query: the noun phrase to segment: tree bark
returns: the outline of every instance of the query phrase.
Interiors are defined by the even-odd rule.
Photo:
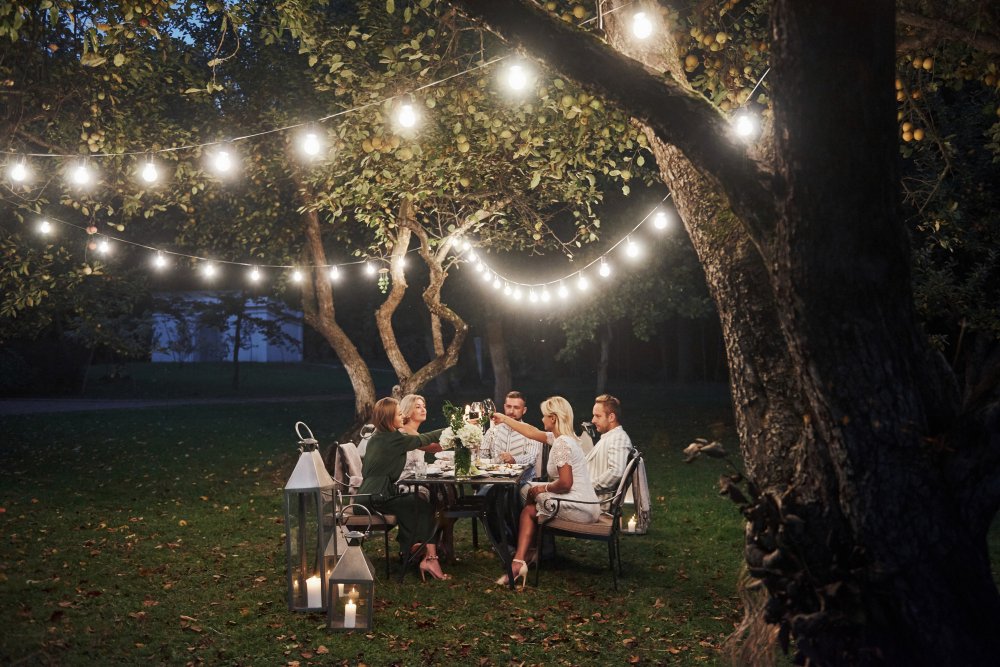
[[[610,345],[612,338],[612,327],[610,322],[599,330],[599,344],[600,354],[597,372],[597,378],[595,390],[596,395],[599,396],[605,393],[610,357]]]
[[[241,339],[243,320],[243,314],[241,313],[236,315],[236,320],[234,329],[233,362],[233,372],[232,387],[235,391],[239,389],[239,353],[241,345]]]
[[[498,409],[502,409],[506,396],[512,389],[512,379],[503,330],[503,319],[498,313],[494,312],[487,317],[488,342],[495,382],[494,395],[494,402]]]

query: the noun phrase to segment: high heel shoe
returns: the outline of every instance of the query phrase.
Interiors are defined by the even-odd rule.
[[[451,576],[443,573],[439,575],[429,567],[425,567],[425,563],[428,561],[439,561],[437,556],[432,557],[428,556],[418,565],[421,572],[422,581],[425,581],[425,574],[430,573],[434,579],[445,580],[450,580]]]
[[[522,578],[522,587],[526,585],[526,580],[528,573],[528,565],[524,560],[518,559],[513,559],[511,563],[522,563],[521,567],[515,574],[515,587],[518,578]],[[498,585],[508,585],[508,575],[505,574],[495,582]]]

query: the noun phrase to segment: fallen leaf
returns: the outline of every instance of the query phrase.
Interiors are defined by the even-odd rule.
[[[321,645],[315,650],[316,654],[325,654],[329,653],[329,651],[326,647]]]
[[[46,622],[55,622],[59,620],[63,615],[65,611],[59,610],[54,610]]]

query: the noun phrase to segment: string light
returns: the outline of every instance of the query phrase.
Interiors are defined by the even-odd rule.
[[[513,293],[513,298],[516,300],[520,300],[521,296],[521,292],[519,288],[515,288],[514,292]]]
[[[416,123],[417,117],[415,110],[411,104],[406,104],[402,106],[398,115],[398,121],[401,126],[408,128],[412,127]]]
[[[87,165],[86,159],[82,159],[72,173],[72,177],[75,184],[82,185],[86,184],[90,179],[90,174]]]
[[[373,265],[369,262],[365,262],[366,268],[366,272],[370,275],[374,274],[375,273],[375,269]]]
[[[98,246],[98,250],[102,253],[107,253],[109,250],[109,244],[106,239],[102,239]]]
[[[512,294],[511,286],[510,288],[509,284],[505,283],[504,294],[508,296]]]
[[[255,282],[259,280],[260,276],[260,274],[257,266],[254,266],[250,275],[251,280]]]
[[[157,251],[157,256],[155,261],[155,265],[159,268],[163,268],[166,264],[166,260],[161,251]]]
[[[302,142],[302,148],[305,153],[310,156],[314,156],[318,154],[321,148],[320,141],[317,131],[314,124],[310,123],[307,129]]]
[[[494,278],[493,287],[498,290],[501,286],[501,284],[498,276]]]
[[[26,165],[26,157],[22,156],[20,160],[15,163],[10,172],[11,179],[16,182],[23,182],[28,176]]]
[[[633,18],[633,32],[636,37],[640,39],[645,39],[649,37],[652,32],[653,27],[651,22],[646,17],[645,12],[637,12]]]
[[[476,267],[476,271],[478,272],[482,272],[484,270],[485,266],[481,261],[479,261]]]
[[[559,296],[564,299],[568,297],[569,292],[561,280],[560,285],[558,292]]]
[[[486,270],[483,275],[484,279],[484,281],[488,282],[490,279],[490,271]]]
[[[214,264],[210,261],[208,261],[205,266],[204,271],[205,275],[209,277],[213,276],[215,272]]]
[[[508,83],[511,88],[515,90],[522,90],[527,83],[527,77],[522,67],[518,65],[514,65],[509,68]]]
[[[51,230],[51,226],[48,220],[41,221],[39,229],[42,234],[48,234]]]
[[[303,277],[301,271],[297,269],[293,272],[292,278],[294,282],[301,282]]]
[[[638,244],[632,242],[628,236],[626,241],[627,245],[627,255],[630,257],[637,257],[639,253],[639,248]]]
[[[216,170],[224,173],[229,171],[232,165],[229,146],[227,142],[224,147],[218,150],[215,155],[214,164]]]
[[[742,136],[746,137],[751,135],[755,130],[755,123],[751,114],[746,109],[739,116],[737,120],[737,132]]]
[[[654,218],[654,226],[658,229],[665,229],[668,224],[667,214],[663,211],[659,211]]]
[[[547,302],[550,300],[550,295],[547,289],[543,287],[543,290],[541,296],[542,301]]]
[[[471,246],[468,240],[464,240],[466,241],[463,241],[463,249],[467,251],[468,250],[472,247]]]
[[[531,302],[536,302],[538,301],[538,297],[534,290],[532,289],[529,296]]]
[[[610,274],[610,266],[602,256],[601,261],[600,275],[603,277],[608,277]]]
[[[146,164],[142,172],[142,178],[147,182],[154,182],[157,178],[157,171],[154,162],[152,152],[148,156]]]
[[[588,288],[588,282],[580,271],[577,285],[579,290],[584,291]]]
[[[337,281],[339,278],[339,272],[337,267],[335,266],[334,265],[330,271],[330,279],[333,281]]]

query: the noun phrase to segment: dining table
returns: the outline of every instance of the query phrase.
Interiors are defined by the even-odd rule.
[[[447,505],[440,510],[444,519],[470,518],[481,522],[490,544],[506,569],[510,588],[514,590],[514,579],[512,569],[512,554],[505,524],[517,531],[519,510],[518,489],[533,466],[512,464],[497,467],[486,465],[479,475],[456,478],[452,469],[442,467],[438,473],[416,474],[401,479],[400,483],[413,487],[413,493],[418,492],[418,487],[427,487],[432,498],[440,487],[454,487],[454,493],[443,494],[449,499]],[[409,554],[399,571],[398,580],[402,584],[408,566],[419,558],[426,545],[436,540],[441,528],[440,521],[433,534]],[[499,536],[490,527],[490,516],[496,519],[495,525],[500,526]],[[486,489],[486,493],[466,492],[466,485],[475,488]],[[417,505],[414,503],[414,524],[417,516]]]

